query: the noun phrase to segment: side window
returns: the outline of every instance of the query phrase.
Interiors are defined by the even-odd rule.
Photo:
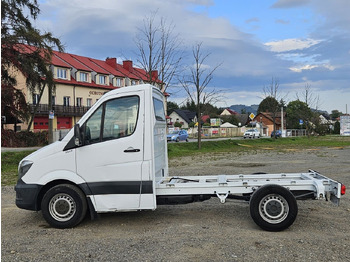
[[[132,135],[135,130],[137,121],[139,106],[139,96],[131,96],[116,99],[108,101],[101,105],[85,124],[85,144],[90,144],[109,140],[127,136]]]
[[[127,136],[131,135],[134,131],[136,127],[139,105],[139,99],[136,95],[131,97],[126,97],[109,101],[106,103],[105,110],[104,128],[102,137],[103,141]]]
[[[97,110],[89,119],[86,123],[85,126],[85,144],[89,144],[99,142],[100,140],[101,121],[102,117],[103,108],[102,104]]]
[[[156,120],[161,121],[165,121],[165,115],[163,103],[162,101],[155,98],[153,98],[153,102],[154,106],[155,116]]]

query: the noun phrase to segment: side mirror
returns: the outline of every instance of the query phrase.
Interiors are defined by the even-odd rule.
[[[81,146],[82,144],[82,137],[79,124],[75,124],[74,129],[74,142],[76,146]]]

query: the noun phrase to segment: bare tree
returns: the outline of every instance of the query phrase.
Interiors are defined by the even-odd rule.
[[[316,110],[318,110],[320,101],[319,96],[320,95],[314,95],[314,93],[309,83],[307,83],[306,82],[305,87],[302,93],[296,93],[296,98],[301,101],[306,103],[309,107],[309,108],[313,108]]]
[[[210,69],[205,63],[210,54],[203,54],[201,48],[203,43],[199,43],[194,46],[192,50],[192,53],[194,61],[194,65],[190,69],[190,74],[188,77],[184,76],[179,80],[190,99],[192,101],[196,104],[197,111],[198,125],[198,149],[201,149],[201,103],[203,104],[213,102],[218,98],[218,91],[214,89],[208,90],[208,86],[213,78],[213,74],[216,69],[220,66],[220,64]]]
[[[166,19],[162,17],[158,24],[155,20],[158,12],[152,12],[150,16],[145,18],[143,22],[143,27],[138,29],[138,33],[135,39],[135,43],[138,50],[138,57],[137,61],[147,73],[149,82],[152,84],[156,84],[157,79],[153,76],[153,72],[157,69],[162,92],[165,92],[166,90],[172,82],[179,69],[179,64],[182,58],[182,51],[180,50],[181,42],[178,35],[174,34],[175,26],[171,23],[167,23]]]
[[[272,77],[271,82],[268,86],[264,86],[263,89],[263,93],[264,99],[266,102],[272,117],[273,121],[273,125],[274,137],[277,138],[276,133],[276,118],[281,109],[279,103],[276,101],[280,101],[284,99],[280,97],[279,86],[279,82],[276,78]]]
[[[302,93],[297,93],[296,95],[297,99],[303,102],[307,105],[310,110],[314,109],[313,113],[308,115],[308,119],[306,119],[306,124],[305,122],[307,135],[309,136],[313,129],[313,127],[320,125],[319,115],[318,110],[320,102],[320,100],[319,95],[315,95],[309,83],[306,83],[304,89]]]

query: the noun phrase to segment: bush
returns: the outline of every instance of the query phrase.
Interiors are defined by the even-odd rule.
[[[175,122],[174,127],[178,127],[181,128],[182,126],[182,124],[178,122]]]
[[[24,147],[43,146],[48,144],[48,132],[46,131],[36,132],[36,133],[29,131],[25,131],[15,132],[12,130],[2,130],[1,139],[1,146],[4,147]]]

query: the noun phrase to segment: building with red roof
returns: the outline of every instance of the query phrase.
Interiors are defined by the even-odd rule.
[[[110,90],[127,86],[146,83],[150,83],[160,88],[161,81],[158,78],[158,71],[153,71],[150,77],[145,70],[133,66],[133,62],[129,60],[123,61],[120,65],[115,58],[107,58],[103,60],[67,53],[54,51],[51,60],[50,67],[53,73],[55,82],[55,92],[53,96],[53,112],[50,114],[54,116],[53,125],[55,130],[70,129],[81,117],[102,95]],[[24,74],[18,73],[17,78],[17,88],[22,89],[33,112],[37,105],[37,112],[32,125],[31,130],[43,130],[48,129],[49,110],[48,101],[48,91],[45,89],[39,103],[39,90],[32,95],[26,87]],[[19,48],[24,52],[33,52],[33,47],[24,45]],[[27,127],[24,122],[20,127],[23,129]]]
[[[224,109],[222,113],[219,115],[224,116],[237,115],[239,114],[235,111],[230,109],[231,108],[228,108]]]

